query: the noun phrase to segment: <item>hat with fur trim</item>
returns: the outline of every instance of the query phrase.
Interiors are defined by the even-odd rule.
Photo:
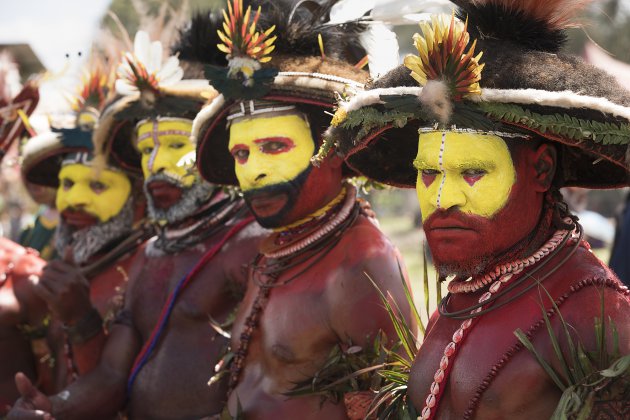
[[[422,35],[415,34],[414,42],[419,54],[406,57],[405,63],[374,82],[369,89],[340,102],[323,146],[315,160],[323,158],[334,149],[344,156],[351,167],[371,179],[394,186],[415,187],[417,174],[411,160],[417,155],[418,131],[459,130],[495,134],[504,138],[543,139],[556,145],[559,150],[558,185],[594,188],[611,188],[629,185],[629,164],[627,157],[630,140],[630,93],[621,88],[612,77],[575,57],[560,52],[567,27],[579,1],[563,0],[544,1],[458,0],[459,10],[456,16],[441,16],[420,24]]]
[[[329,117],[326,112],[332,112],[338,97],[362,89],[369,76],[368,71],[362,68],[367,62],[366,50],[361,42],[361,35],[368,30],[369,24],[360,18],[335,24],[329,23],[331,9],[338,1],[328,0],[321,3],[313,1],[300,1],[293,7],[274,1],[252,1],[245,10],[242,0],[234,0],[223,13],[225,21],[221,27],[217,16],[198,18],[188,33],[192,35],[201,32],[194,25],[204,24],[220,35],[219,47],[210,45],[214,49],[203,53],[199,61],[207,63],[205,75],[220,94],[199,113],[194,122],[193,134],[198,144],[198,165],[201,175],[210,182],[226,185],[239,185],[234,170],[233,159],[228,150],[228,121],[231,114],[249,115],[293,107],[307,115],[317,142],[328,125]],[[182,49],[180,56],[186,60],[188,50]]]
[[[127,171],[141,175],[141,157],[135,146],[136,124],[143,120],[158,120],[162,118],[177,118],[193,120],[204,103],[216,96],[216,91],[204,80],[182,80],[184,73],[176,56],[171,56],[162,61],[163,49],[160,41],[151,42],[147,33],[139,30],[134,41],[134,51],[125,53],[122,63],[118,67],[115,85],[117,96],[105,106],[94,132],[94,141],[97,157],[110,157]]]

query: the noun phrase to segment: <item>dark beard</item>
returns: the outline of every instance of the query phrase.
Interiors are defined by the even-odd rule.
[[[440,278],[446,278],[453,275],[464,279],[477,276],[485,272],[488,267],[490,260],[489,258],[480,256],[464,263],[446,263],[442,264],[435,262],[435,266]]]
[[[125,237],[133,230],[134,212],[133,200],[130,196],[119,213],[107,221],[102,223],[100,222],[87,228],[77,230],[68,225],[61,219],[57,228],[55,244],[56,250],[59,256],[63,257],[65,253],[66,247],[71,246],[72,248],[74,262],[79,265],[84,265],[95,255],[106,248],[110,244]]]
[[[289,213],[295,206],[305,183],[311,171],[312,166],[310,166],[293,179],[289,181],[243,192],[244,199],[251,212],[255,217],[260,226],[268,229],[280,227],[287,224],[285,219]],[[285,204],[275,215],[264,217],[258,216],[250,204],[252,199],[261,195],[278,196],[284,195],[288,198]]]
[[[214,186],[204,181],[197,181],[191,187],[186,188],[177,180],[165,174],[160,173],[152,176],[145,180],[144,186],[144,190],[147,201],[147,206],[149,218],[154,221],[166,221],[166,225],[171,225],[186,219],[195,213],[201,205],[205,203],[216,188]],[[178,187],[182,190],[182,195],[179,201],[168,209],[164,209],[155,207],[154,200],[147,187],[150,182],[160,181],[167,182]]]

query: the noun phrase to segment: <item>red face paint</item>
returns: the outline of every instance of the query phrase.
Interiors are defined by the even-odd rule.
[[[279,154],[288,152],[294,148],[295,148],[295,144],[291,138],[285,137],[269,137],[255,140],[254,143],[258,145],[261,152],[267,154]]]
[[[230,149],[230,152],[236,161],[240,164],[244,164],[246,163],[249,156],[249,147],[245,145],[241,144],[236,145]]]
[[[543,202],[543,193],[538,192],[533,188],[535,180],[535,171],[533,167],[524,165],[525,159],[521,157],[516,165],[516,179],[505,207],[490,218],[461,212],[457,207],[445,210],[440,208],[423,221],[423,226],[436,266],[442,275],[457,274],[464,276],[474,275],[525,238],[536,228],[540,218]],[[484,174],[472,174],[467,182],[475,184]]]
[[[435,170],[423,170],[422,173],[421,177],[424,184],[427,188],[434,182],[440,172]]]

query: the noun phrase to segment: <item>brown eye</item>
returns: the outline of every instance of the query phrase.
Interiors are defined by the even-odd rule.
[[[233,152],[233,156],[240,162],[244,162],[248,159],[249,155],[249,150],[244,149],[240,149]]]
[[[487,174],[487,170],[481,169],[475,168],[477,169],[468,169],[463,171],[462,174],[465,177],[479,177],[483,176]]]
[[[64,190],[69,190],[74,184],[74,182],[66,178],[64,178],[61,183]]]
[[[285,143],[272,141],[274,142],[268,142],[263,145],[262,144],[261,150],[265,153],[277,153],[283,151],[287,146]]]
[[[423,176],[436,176],[441,173],[440,172],[439,170],[431,169],[424,169],[421,171]]]
[[[181,149],[186,146],[185,145],[184,143],[172,143],[169,147],[172,149],[179,150],[177,149]]]
[[[96,193],[100,193],[106,190],[107,189],[107,185],[99,181],[91,181],[90,184],[90,188]]]
[[[154,148],[152,147],[146,147],[141,149],[141,153],[144,155],[149,155],[153,152]]]

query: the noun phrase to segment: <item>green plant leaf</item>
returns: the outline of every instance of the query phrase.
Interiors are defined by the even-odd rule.
[[[544,359],[538,352],[533,345],[533,344],[527,337],[520,328],[513,332],[515,335],[525,348],[532,353],[538,362],[545,371],[559,388],[564,391],[567,387],[560,378],[553,368]]]

